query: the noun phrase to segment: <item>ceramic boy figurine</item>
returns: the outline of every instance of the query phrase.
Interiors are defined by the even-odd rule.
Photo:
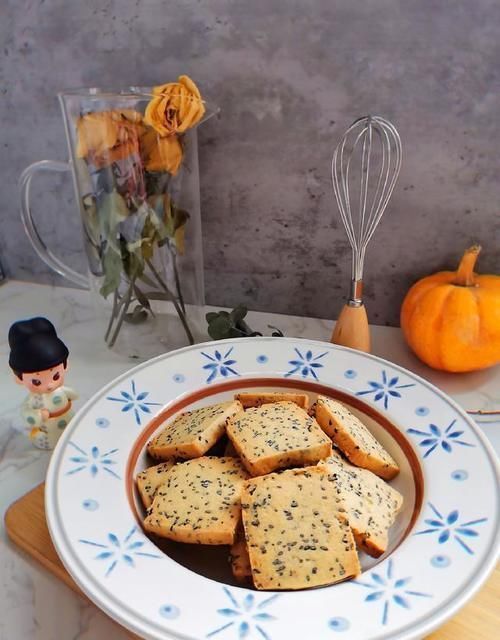
[[[69,352],[65,344],[59,339],[51,322],[45,318],[39,317],[14,323],[10,328],[8,336],[10,351],[9,364],[15,375],[16,382],[26,387],[30,393],[22,405],[22,415],[30,430],[30,438],[35,447],[47,450],[54,448],[61,434],[73,415],[72,402],[78,396],[71,388],[63,386],[66,372]]]

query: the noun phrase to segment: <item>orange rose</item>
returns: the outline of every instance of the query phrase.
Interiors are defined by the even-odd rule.
[[[165,136],[176,133],[182,133],[197,124],[206,112],[201,95],[195,83],[187,76],[179,76],[178,82],[153,87],[153,98],[147,105],[144,117],[144,122],[156,130],[160,135]]]
[[[91,112],[79,118],[76,125],[77,131],[77,146],[76,153],[77,157],[86,158],[98,167],[106,166],[116,161],[138,152],[138,137],[144,130],[141,113],[131,110],[115,110],[102,112]]]
[[[160,137],[156,131],[149,128],[141,138],[141,149],[144,162],[146,169],[151,172],[166,171],[173,175],[176,175],[182,162],[183,154],[182,146],[176,135],[172,135],[165,137]]]

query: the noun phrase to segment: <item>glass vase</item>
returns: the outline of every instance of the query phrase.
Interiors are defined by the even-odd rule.
[[[23,222],[34,247],[40,257],[56,271],[78,285],[89,287],[102,320],[102,338],[107,346],[131,357],[144,359],[174,348],[194,343],[203,335],[203,316],[204,294],[202,236],[200,206],[197,130],[193,127],[182,133],[164,136],[146,124],[143,117],[152,94],[150,89],[133,88],[118,93],[93,89],[69,91],[59,94],[70,157],[69,163],[42,161],[29,166],[21,177]],[[41,170],[71,171],[82,225],[82,235],[88,263],[88,274],[84,276],[67,267],[46,246],[36,228],[30,206],[30,184],[34,173]],[[201,122],[214,114],[212,109]]]

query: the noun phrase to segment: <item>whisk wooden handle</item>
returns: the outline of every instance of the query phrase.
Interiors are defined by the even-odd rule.
[[[365,306],[362,304],[358,306],[353,306],[345,304],[335,325],[330,341],[335,344],[337,344],[366,352],[370,352],[371,347],[370,334],[368,320]]]

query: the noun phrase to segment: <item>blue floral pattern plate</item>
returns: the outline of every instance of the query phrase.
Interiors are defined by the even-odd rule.
[[[75,581],[92,600],[117,621],[144,638],[298,640],[343,638],[347,640],[410,639],[424,637],[455,613],[476,592],[496,563],[499,544],[499,475],[497,457],[469,417],[448,397],[420,377],[379,358],[326,343],[295,339],[256,337],[198,345],[160,356],[131,370],[102,389],[76,414],[54,451],[46,481],[46,511],[50,531],[59,555]],[[405,496],[405,507],[392,532],[388,552],[378,560],[362,557],[363,573],[355,580],[328,587],[297,592],[259,592],[198,572],[196,568],[164,553],[141,531],[139,506],[133,492],[133,474],[145,464],[144,444],[164,417],[194,407],[232,397],[236,389],[285,387],[329,394],[346,401],[397,459],[402,471],[393,483]]]

